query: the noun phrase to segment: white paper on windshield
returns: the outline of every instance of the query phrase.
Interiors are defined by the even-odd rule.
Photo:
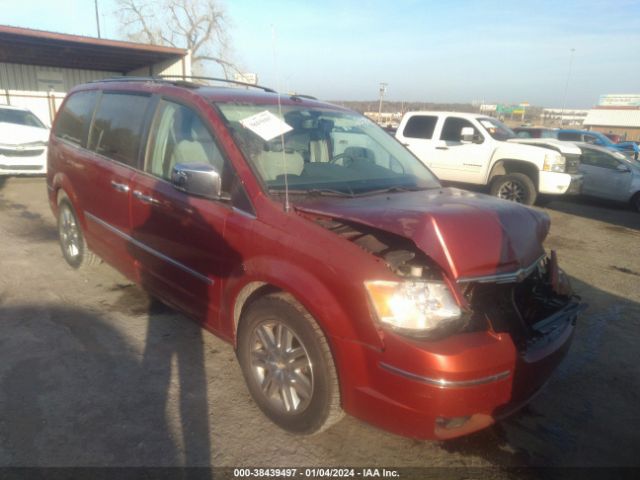
[[[293,128],[270,112],[266,110],[264,111],[239,121],[242,125],[258,135],[266,141],[268,141],[293,129]]]
[[[495,129],[496,127],[494,124],[489,121],[484,120],[480,120],[480,122],[485,128],[490,129]]]

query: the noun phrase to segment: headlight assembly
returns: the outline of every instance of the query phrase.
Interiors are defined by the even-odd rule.
[[[427,337],[435,333],[440,332],[460,323],[461,311],[445,282],[405,280],[407,281],[368,281],[364,283],[372,304],[378,317],[379,321],[392,327],[397,330],[414,336]]]
[[[562,173],[566,172],[565,171],[566,165],[566,161],[565,157],[557,153],[546,153],[544,159],[543,171]]]

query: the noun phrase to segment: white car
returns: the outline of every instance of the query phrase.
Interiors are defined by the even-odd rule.
[[[45,174],[47,166],[47,144],[49,136],[49,129],[29,109],[4,105],[0,105],[0,175]]]

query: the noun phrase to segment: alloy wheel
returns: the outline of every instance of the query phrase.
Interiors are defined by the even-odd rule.
[[[502,199],[513,201],[519,203],[523,203],[525,198],[525,189],[522,184],[516,181],[510,180],[502,184],[499,189],[497,196]]]
[[[279,410],[287,414],[296,414],[303,411],[309,404],[313,395],[314,385],[313,368],[308,354],[304,346],[296,334],[285,325],[277,320],[272,320],[259,323],[251,334],[251,350],[250,357],[251,369],[262,393],[269,402]]]
[[[69,260],[75,260],[80,254],[80,234],[75,216],[68,206],[64,205],[61,208],[59,229],[60,239],[64,253]]]

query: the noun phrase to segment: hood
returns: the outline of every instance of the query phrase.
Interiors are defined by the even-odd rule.
[[[542,243],[548,232],[550,223],[546,214],[524,206],[485,195],[472,193],[452,188],[434,190],[387,194],[350,198],[320,197],[294,204],[297,210],[316,215],[322,215],[345,221],[355,222],[392,233],[412,240],[419,249],[436,262],[455,280],[513,272],[531,265],[544,254]]]
[[[546,153],[548,153],[548,149],[543,146],[529,145],[519,142],[515,142],[510,140],[498,142],[498,146],[496,150],[503,158],[525,158],[529,160],[535,160],[537,156],[542,161]]]
[[[47,142],[49,137],[49,129],[15,124],[14,123],[0,122],[0,144],[9,145],[20,145],[35,142]]]
[[[579,155],[582,153],[579,147],[570,142],[562,141],[552,138],[514,138],[507,141],[509,142],[547,148],[551,148],[564,154],[575,154]]]

